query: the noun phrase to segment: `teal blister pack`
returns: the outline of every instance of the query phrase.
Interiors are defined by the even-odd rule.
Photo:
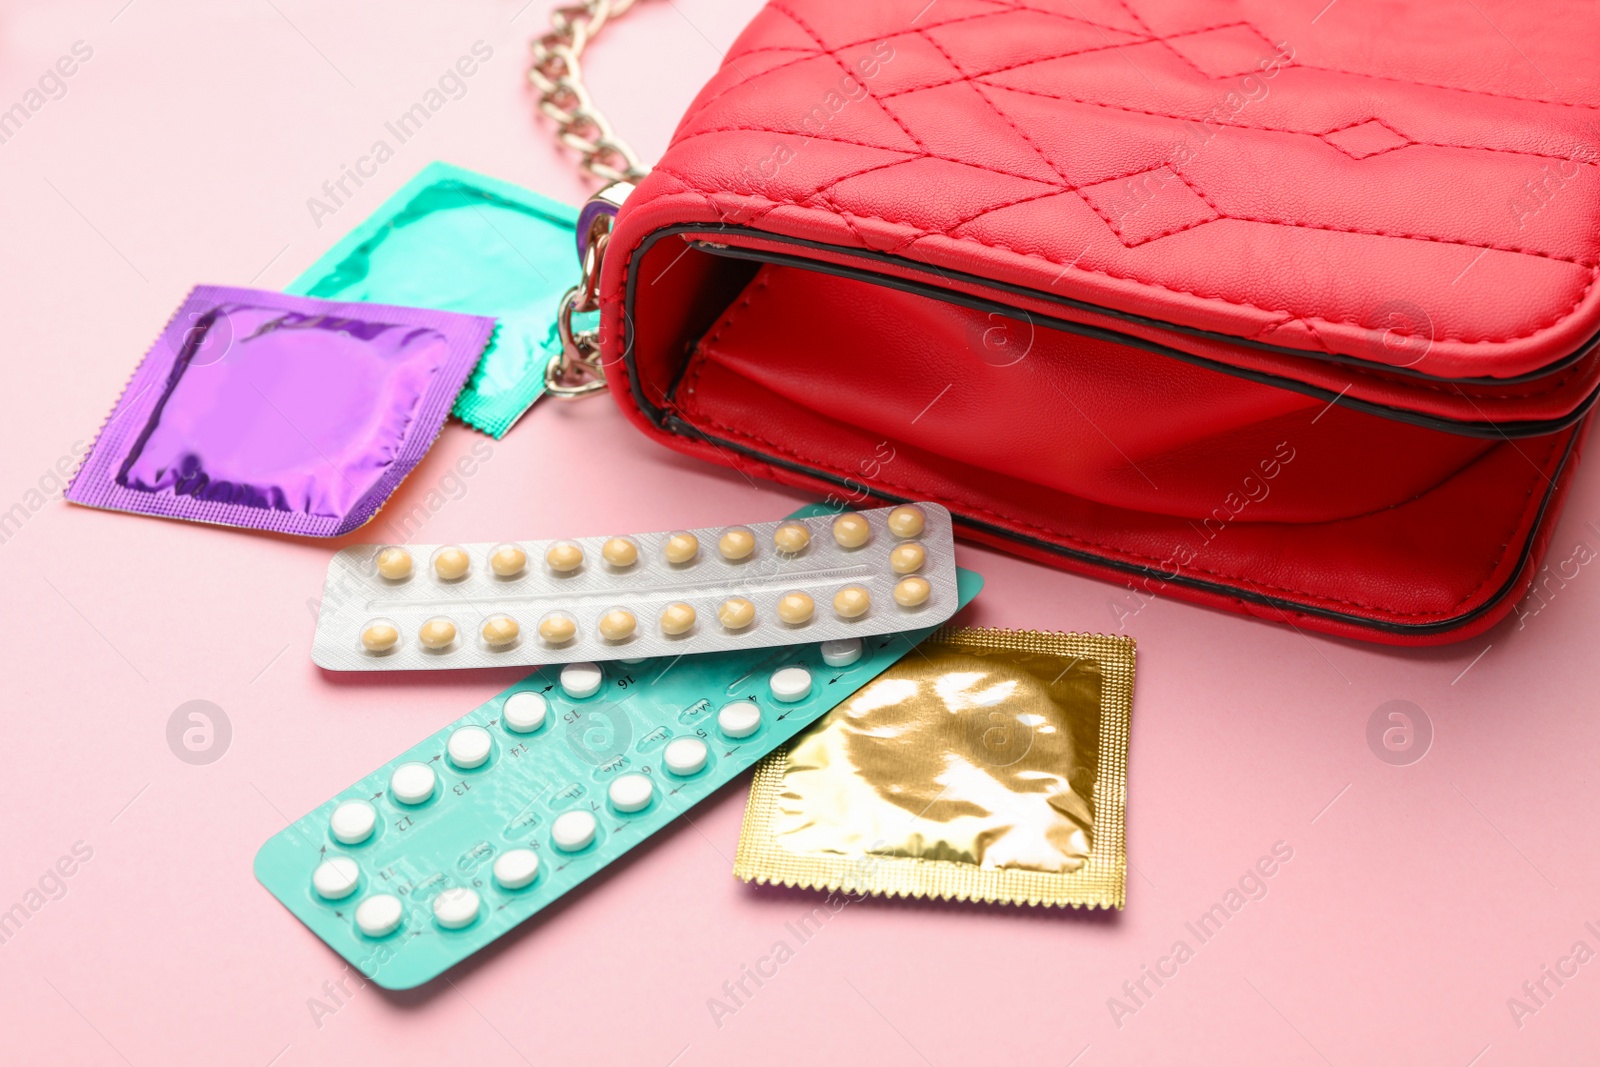
[[[546,365],[562,348],[555,324],[558,301],[577,276],[574,236],[577,216],[575,209],[509,183],[440,162],[431,163],[288,286],[288,293],[340,300],[394,304],[494,316],[499,322],[497,334],[458,398],[452,414],[496,438],[503,436],[544,391]]]
[[[299,919],[379,987],[409,989],[435,977],[551,904],[741,773],[913,649],[933,628],[863,639],[658,659],[544,667],[349,787],[267,841],[255,857],[255,877]],[[982,578],[962,569],[957,582],[963,606],[980,590]]]

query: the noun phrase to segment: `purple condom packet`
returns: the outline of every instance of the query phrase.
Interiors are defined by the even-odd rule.
[[[246,288],[200,286],[191,291],[134,374],[69,487],[66,499],[93,507],[316,537],[340,536],[369,521],[428,450],[494,331],[495,319],[449,312],[364,303],[336,302]]]

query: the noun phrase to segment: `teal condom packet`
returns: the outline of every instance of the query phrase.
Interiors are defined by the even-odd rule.
[[[934,627],[861,639],[654,659],[545,666],[358,781],[269,839],[255,857],[255,876],[295,916],[378,987],[405,990],[427,982],[540,912],[746,770],[915,648]],[[957,575],[963,605],[981,589],[981,577],[964,569]]]
[[[499,330],[457,399],[452,414],[497,439],[503,436],[543,393],[545,367],[562,349],[555,321],[559,299],[577,278],[574,247],[577,210],[509,183],[436,161],[426,167],[286,288],[289,293],[330,299],[405,305],[497,317]]]

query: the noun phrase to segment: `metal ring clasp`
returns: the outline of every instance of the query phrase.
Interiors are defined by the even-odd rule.
[[[581,281],[564,294],[558,307],[556,322],[562,345],[562,352],[547,364],[545,372],[546,391],[559,399],[573,399],[593,394],[606,388],[605,372],[601,362],[600,331],[598,327],[580,330],[575,327],[574,316],[600,310],[600,284],[605,252],[618,210],[634,187],[631,182],[617,182],[603,188],[588,200],[581,211],[576,232],[577,249],[581,265]]]

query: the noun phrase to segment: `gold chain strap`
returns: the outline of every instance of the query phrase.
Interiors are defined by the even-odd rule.
[[[573,317],[598,310],[601,263],[612,221],[626,194],[648,173],[628,144],[616,136],[604,115],[595,107],[584,84],[579,56],[610,19],[623,15],[635,0],[584,0],[580,3],[556,7],[551,13],[551,31],[531,41],[532,61],[527,77],[539,92],[539,112],[556,124],[558,143],[580,155],[580,169],[608,184],[591,198],[580,216],[579,250],[582,275],[580,282],[565,293],[558,308],[557,325],[563,343],[562,352],[547,364],[545,372],[546,392],[561,399],[576,399],[606,389],[599,328],[577,329]]]
[[[610,19],[623,15],[635,0],[584,0],[580,3],[556,7],[551,13],[551,31],[531,41],[532,63],[527,76],[539,93],[539,110],[556,125],[559,143],[580,155],[581,170],[606,182],[637,182],[647,173],[630,146],[616,136],[604,115],[595,107],[584,84],[579,59],[584,50]]]

